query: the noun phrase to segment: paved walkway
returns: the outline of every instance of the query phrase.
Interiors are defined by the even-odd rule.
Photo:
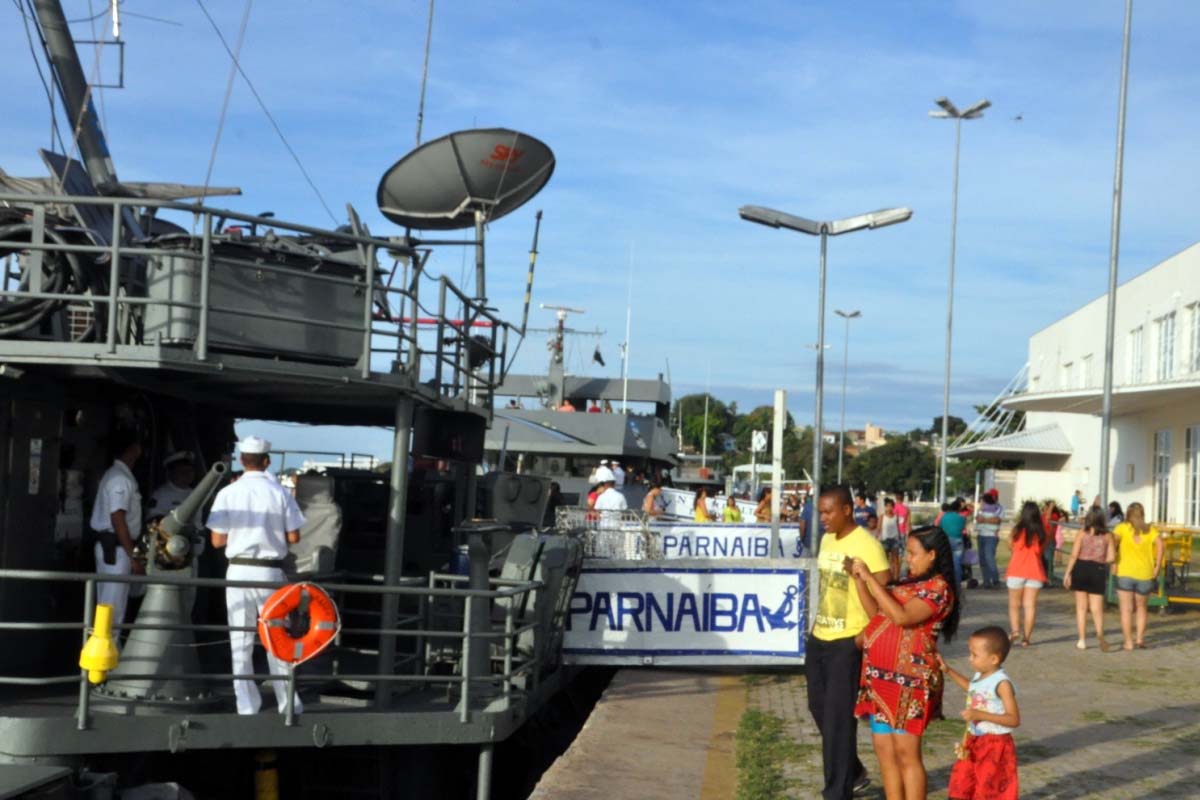
[[[1016,733],[1022,799],[1200,798],[1200,610],[1183,610],[1163,616],[1152,612],[1145,651],[1100,653],[1092,639],[1088,651],[1075,650],[1073,597],[1061,588],[1042,591],[1033,646],[1014,649],[1005,667],[1016,684],[1023,723]],[[609,798],[731,798],[736,784],[732,735],[745,708],[756,708],[780,717],[796,746],[785,768],[794,798],[818,798],[821,772],[819,740],[807,710],[803,674],[759,673],[743,675],[649,669],[620,671],[571,749],[547,773],[532,796],[538,800]],[[1007,627],[1006,591],[968,591],[961,636],[942,650],[959,671],[966,671],[966,634],[987,623]],[[942,798],[964,724],[956,717],[934,724],[925,737],[924,752],[930,776],[930,798]],[[878,774],[867,726],[860,726],[860,754],[874,776]],[[948,714],[963,705],[963,692],[950,684],[944,701]],[[1120,645],[1116,608],[1105,614],[1108,639]]]

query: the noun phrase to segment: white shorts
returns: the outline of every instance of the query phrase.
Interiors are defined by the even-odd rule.
[[[1006,578],[1006,585],[1008,589],[1012,589],[1033,588],[1038,589],[1043,588],[1044,583],[1041,581],[1016,577]]]

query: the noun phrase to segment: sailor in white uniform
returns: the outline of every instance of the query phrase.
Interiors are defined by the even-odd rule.
[[[282,567],[290,543],[298,543],[304,518],[293,496],[268,472],[270,443],[256,436],[248,436],[238,444],[243,471],[240,479],[222,489],[215,498],[207,521],[213,548],[225,548],[229,564],[225,577],[229,580],[271,581],[283,583],[286,579]],[[255,629],[262,604],[272,593],[272,589],[226,587],[228,625]],[[256,637],[254,630],[230,632],[233,674],[253,674],[253,648]],[[238,714],[255,714],[261,709],[262,697],[254,680],[233,680]],[[285,713],[287,694],[286,681],[277,680],[272,682],[279,713]],[[287,676],[287,665],[268,654],[269,669],[274,676]],[[294,713],[301,713],[303,707],[298,695],[294,702]]]
[[[607,467],[601,467],[596,470],[596,482],[602,486],[594,507],[597,511],[623,511],[628,509],[627,501],[621,490],[615,488],[615,478],[613,472]]]
[[[101,478],[90,521],[91,528],[98,535],[94,548],[96,571],[101,574],[128,575],[132,572],[142,574],[144,570],[140,563],[132,560],[135,542],[141,533],[142,517],[142,501],[137,481],[131,470],[142,455],[142,447],[135,431],[118,430],[113,434],[112,445],[115,460]],[[111,605],[113,624],[123,624],[131,584],[125,583],[99,582],[96,591],[96,603]]]

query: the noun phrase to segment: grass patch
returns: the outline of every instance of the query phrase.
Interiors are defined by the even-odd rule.
[[[783,773],[783,765],[797,756],[795,744],[785,732],[783,720],[776,716],[756,709],[748,709],[742,716],[735,735],[736,766],[738,773],[736,800],[783,800],[788,797],[788,782]]]
[[[1107,722],[1111,721],[1111,717],[1103,711],[1095,709],[1089,709],[1084,711],[1080,715],[1080,719],[1085,722]]]

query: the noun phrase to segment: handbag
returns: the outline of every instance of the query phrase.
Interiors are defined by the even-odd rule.
[[[964,550],[961,560],[961,565],[974,566],[979,564],[979,554],[977,550],[974,549]]]

